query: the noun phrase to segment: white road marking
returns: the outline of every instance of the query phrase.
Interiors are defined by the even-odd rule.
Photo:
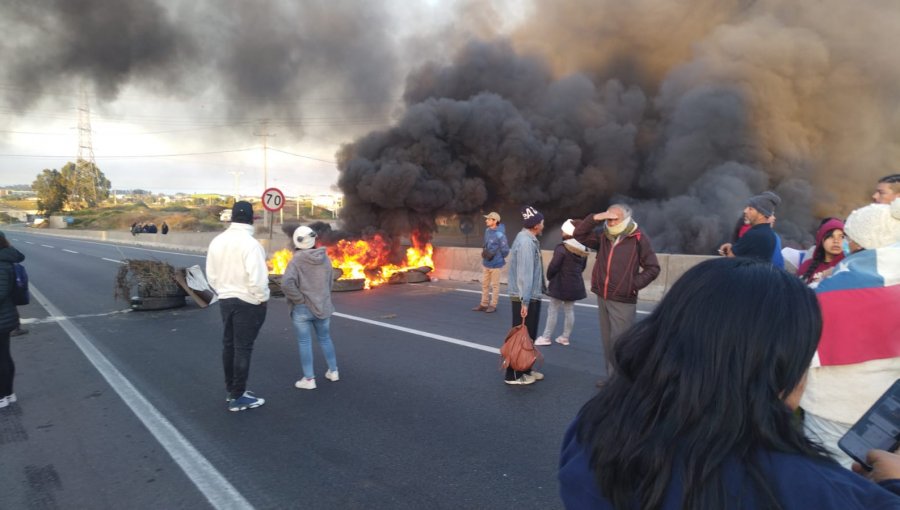
[[[475,290],[458,288],[454,288],[453,290],[463,292],[467,292],[472,293],[481,294],[481,290]],[[597,309],[599,305],[595,305],[584,303],[575,302],[575,306],[587,307]],[[647,311],[637,310],[636,313],[639,314],[650,314],[651,312]],[[499,294],[500,296],[509,297],[509,294]],[[549,302],[549,299],[542,299],[542,302]]]
[[[34,243],[30,241],[25,241],[26,244],[31,244],[33,245]]]
[[[253,509],[252,505],[242,495],[134,386],[93,344],[89,338],[72,322],[67,318],[40,292],[32,285],[29,290],[36,299],[52,316],[60,318],[59,324],[91,363],[179,466],[215,509]]]
[[[100,259],[104,260],[121,264],[125,264],[125,262],[119,260],[106,258],[102,258]]]
[[[114,315],[118,314],[129,313],[133,310],[130,309],[119,310],[110,312],[93,314],[82,314],[70,316],[49,316],[41,319],[35,318],[21,318],[20,321],[23,324],[38,324],[59,322],[63,320],[98,317]]]
[[[43,247],[50,248],[54,248],[54,246],[43,244],[40,245]]]
[[[62,249],[62,251],[75,254],[78,254],[79,252],[67,249]]]
[[[496,354],[500,353],[499,349],[468,341],[431,333],[424,331],[395,325],[337,312],[336,311],[333,315],[352,320],[400,331],[454,344]]]

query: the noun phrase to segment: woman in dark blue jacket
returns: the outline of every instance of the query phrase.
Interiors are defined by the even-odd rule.
[[[21,262],[25,259],[23,254],[10,245],[4,234],[0,231],[0,408],[4,408],[17,400],[13,390],[13,383],[15,368],[10,349],[10,333],[19,326],[19,316],[12,296],[16,281],[13,264]]]
[[[816,297],[801,280],[767,263],[737,257],[705,261],[683,274],[651,315],[622,334],[613,351],[614,375],[582,409],[564,438],[559,473],[561,498],[568,509],[802,509],[835,510],[900,508],[900,481],[881,476],[879,485],[839,466],[818,443],[808,440],[794,412],[803,392],[807,372],[823,327]]]
[[[574,302],[586,298],[583,273],[587,263],[588,249],[572,237],[575,228],[580,220],[567,220],[562,227],[562,242],[558,244],[554,251],[553,257],[548,265],[546,275],[549,282],[547,294],[551,299],[544,331],[535,341],[535,345],[551,345],[550,339],[556,326],[558,315],[561,308],[564,313],[564,323],[563,332],[555,341],[562,345],[569,345],[569,340],[574,324]]]

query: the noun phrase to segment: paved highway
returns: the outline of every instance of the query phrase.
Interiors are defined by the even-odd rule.
[[[503,385],[497,351],[511,323],[508,300],[503,297],[497,314],[470,312],[478,300],[478,283],[445,281],[382,287],[362,292],[334,293],[337,312],[331,323],[342,380],[333,383],[324,379],[325,362],[315,346],[318,390],[297,390],[292,385],[300,376],[299,354],[284,298],[273,298],[254,353],[249,388],[268,401],[263,407],[238,413],[226,412],[220,357],[221,327],[217,304],[203,310],[191,302],[183,308],[149,312],[129,311],[126,302],[114,300],[114,278],[122,259],[155,258],[180,267],[206,263],[201,255],[49,236],[30,232],[8,232],[11,242],[25,254],[35,300],[19,310],[31,334],[13,338],[18,403],[0,411],[0,508],[386,508],[560,508],[556,470],[560,439],[578,409],[592,394],[603,365],[593,297],[578,304],[572,345],[543,348],[545,381],[522,387]]]

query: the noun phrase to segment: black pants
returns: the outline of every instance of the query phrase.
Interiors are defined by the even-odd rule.
[[[10,331],[0,332],[0,398],[8,396],[13,393],[13,381],[15,373],[15,366],[11,355],[10,344]]]
[[[529,335],[533,341],[537,336],[542,302],[539,300],[531,300],[528,305],[528,314],[525,320],[525,325]],[[521,311],[522,301],[511,301],[512,305],[512,327],[522,324]],[[515,371],[510,368],[506,368],[505,380],[514,380],[518,378],[523,374],[531,374],[531,369],[521,372]]]
[[[266,303],[255,305],[248,303],[236,298],[229,298],[219,300],[224,329],[222,356],[226,387],[230,398],[238,398],[245,392],[249,371],[254,342],[265,319],[267,308]]]

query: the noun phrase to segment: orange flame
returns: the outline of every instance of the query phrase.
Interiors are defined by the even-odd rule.
[[[390,262],[391,244],[381,234],[375,234],[370,239],[342,240],[326,248],[333,267],[341,269],[344,273],[339,279],[364,279],[366,289],[386,283],[394,274],[423,266],[434,268],[432,245],[416,233],[411,236],[412,246],[407,249],[404,258],[397,264]],[[285,249],[276,252],[268,262],[271,274],[283,274],[292,257],[292,250]]]

